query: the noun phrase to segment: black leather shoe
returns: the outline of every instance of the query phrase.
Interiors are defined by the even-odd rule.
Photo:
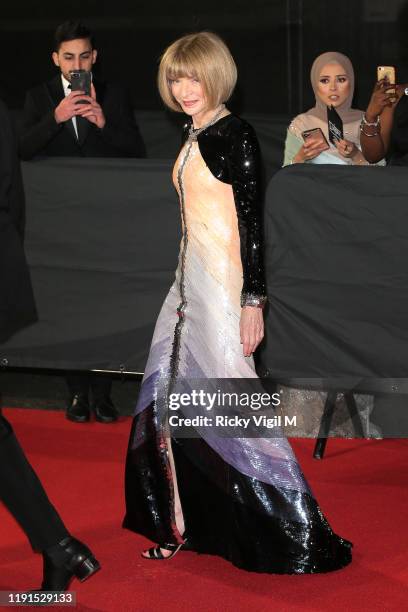
[[[107,396],[100,398],[96,399],[92,407],[95,414],[96,420],[102,423],[110,423],[118,420],[118,413],[109,396]]]
[[[71,402],[66,412],[66,418],[74,422],[81,423],[89,421],[90,417],[90,409],[88,399],[85,395],[80,393],[73,395]]]
[[[43,552],[43,579],[41,587],[41,591],[66,591],[74,577],[78,578],[81,582],[93,575],[96,571],[100,569],[100,565],[90,550],[86,545],[72,537],[68,537],[63,540],[55,547]]]

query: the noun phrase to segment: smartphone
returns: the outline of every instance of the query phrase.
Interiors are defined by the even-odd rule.
[[[321,128],[311,128],[313,129],[309,129],[302,132],[302,137],[305,143],[307,139],[311,138],[326,145],[326,149],[329,149],[330,147],[325,136],[322,131]]]
[[[71,84],[71,91],[83,91],[86,95],[91,96],[91,72],[80,69],[78,70],[70,70]],[[82,101],[78,101],[78,103],[90,103],[82,99]]]
[[[396,81],[395,66],[377,66],[377,81],[380,81],[382,79],[387,78],[390,84],[395,85]],[[386,90],[386,93],[395,93],[395,88],[390,88]],[[396,98],[390,100],[395,103]]]

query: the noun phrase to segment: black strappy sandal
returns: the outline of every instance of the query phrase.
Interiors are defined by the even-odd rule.
[[[146,551],[147,555],[141,554],[142,558],[150,560],[169,560],[183,547],[186,542],[186,539],[183,543],[178,545],[174,544],[162,544],[152,547]],[[164,556],[161,551],[161,549],[171,551],[171,554],[167,556]]]

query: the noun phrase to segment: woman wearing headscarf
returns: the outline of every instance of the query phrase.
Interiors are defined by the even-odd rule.
[[[294,118],[288,128],[285,149],[283,166],[295,163],[361,165],[369,165],[360,148],[360,127],[364,113],[360,110],[351,108],[354,91],[354,69],[348,57],[340,53],[331,51],[319,55],[313,63],[310,76],[316,102],[314,107]],[[313,392],[283,387],[282,403],[294,411],[302,411],[306,398],[323,404],[328,396],[325,392]],[[360,412],[366,420],[373,407],[373,397],[369,395],[354,394]],[[304,139],[303,132],[320,128],[327,142],[313,136]],[[370,423],[371,435],[378,437],[377,429]],[[377,157],[378,165],[384,165],[385,161]]]
[[[316,101],[315,106],[306,112],[295,117],[289,126],[285,145],[284,166],[295,163],[364,165],[368,164],[359,147],[360,127],[363,111],[351,108],[354,91],[354,71],[350,59],[341,53],[331,51],[322,54],[315,59],[311,69],[311,82]],[[314,128],[320,128],[327,142],[313,135],[304,140],[303,133]]]

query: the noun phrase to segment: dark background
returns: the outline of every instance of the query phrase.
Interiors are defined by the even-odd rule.
[[[313,104],[309,84],[310,65],[316,55],[327,50],[336,50],[348,54],[355,66],[358,86],[355,99],[356,107],[365,108],[375,77],[377,64],[396,64],[400,82],[408,80],[408,2],[404,0],[343,0],[339,2],[324,0],[184,0],[140,0],[71,0],[67,3],[45,0],[19,1],[1,0],[0,51],[2,63],[0,89],[3,97],[11,108],[22,107],[26,89],[52,76],[55,70],[50,58],[53,31],[58,24],[68,18],[81,18],[95,30],[100,55],[99,70],[104,76],[122,81],[130,87],[136,108],[140,110],[157,110],[162,107],[154,86],[158,59],[166,46],[181,34],[208,28],[222,35],[230,47],[239,67],[239,85],[230,106],[235,112],[295,115]]]
[[[135,107],[138,111],[157,111],[163,108],[156,90],[155,79],[159,57],[167,45],[179,36],[189,32],[210,29],[224,37],[238,63],[239,77],[237,91],[229,106],[235,113],[265,113],[264,124],[273,125],[269,115],[282,115],[282,135],[275,144],[281,146],[288,115],[293,116],[313,105],[309,79],[310,65],[317,55],[328,50],[341,51],[349,56],[355,66],[357,83],[355,106],[362,109],[366,106],[375,78],[377,64],[391,64],[397,66],[397,76],[400,82],[408,82],[408,0],[343,0],[337,3],[326,0],[173,0],[164,1],[110,0],[70,0],[64,3],[53,0],[2,0],[0,11],[0,49],[2,68],[0,75],[0,94],[12,109],[22,108],[25,90],[55,75],[55,69],[51,60],[53,32],[58,24],[67,19],[78,18],[88,23],[95,32],[99,52],[98,69],[102,76],[124,82],[131,90]],[[55,375],[11,373],[0,369],[6,405],[62,407],[66,392],[63,377]],[[130,411],[136,393],[132,379],[126,392],[125,385],[114,385],[114,399],[123,412]],[[149,121],[158,123],[157,129],[163,129],[154,112]]]

